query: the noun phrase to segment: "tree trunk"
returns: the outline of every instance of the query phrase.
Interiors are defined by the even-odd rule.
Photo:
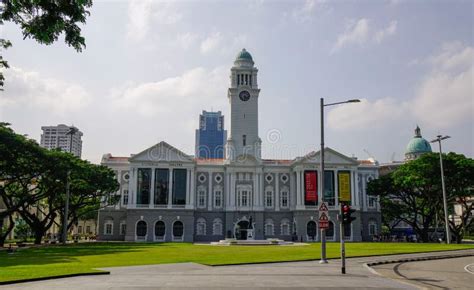
[[[36,245],[40,245],[42,241],[42,239],[45,234],[45,232],[43,231],[38,230],[34,231],[34,239],[35,237],[34,244]]]
[[[9,219],[9,226],[7,227],[5,232],[0,231],[0,247],[3,247],[6,239],[9,233],[13,230],[14,226],[14,222],[12,217],[10,214]]]

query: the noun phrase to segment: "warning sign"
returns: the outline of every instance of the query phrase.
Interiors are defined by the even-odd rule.
[[[325,229],[329,228],[329,219],[327,213],[328,212],[323,212],[320,214],[319,221],[319,228],[321,229]]]
[[[328,208],[325,202],[321,203],[321,204],[319,208],[319,212],[321,213],[322,212],[328,212]]]

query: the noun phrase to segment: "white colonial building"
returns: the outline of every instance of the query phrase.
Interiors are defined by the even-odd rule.
[[[319,170],[319,152],[311,152],[305,156],[289,160],[270,160],[261,158],[261,142],[258,129],[258,111],[259,89],[257,79],[257,69],[250,54],[244,48],[238,55],[231,70],[230,85],[228,97],[231,110],[230,123],[230,135],[226,142],[226,159],[199,159],[184,153],[165,142],[161,142],[130,157],[115,157],[108,153],[103,156],[102,163],[115,171],[120,184],[120,202],[99,212],[99,240],[152,241],[217,241],[226,237],[262,239],[275,238],[290,240],[316,241],[320,238],[318,226],[318,206],[323,199],[329,204],[330,227],[326,232],[329,240],[337,240],[340,236],[337,225],[339,185],[342,177],[349,186],[352,207],[357,210],[355,221],[344,229],[345,238],[354,241],[368,240],[380,231],[380,208],[376,198],[366,196],[366,185],[369,180],[378,177],[378,163],[369,161],[359,161],[328,148],[325,149],[325,185],[324,194],[318,186],[321,176]]]

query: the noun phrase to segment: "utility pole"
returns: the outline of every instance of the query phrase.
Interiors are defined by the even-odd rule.
[[[62,237],[62,243],[66,245],[67,239],[68,218],[69,210],[70,188],[70,170],[67,171],[66,184],[66,196],[64,214],[63,222]],[[69,153],[72,153],[72,140],[73,136],[78,130],[77,128],[73,127],[71,127],[69,131],[65,134],[70,136],[69,149]]]

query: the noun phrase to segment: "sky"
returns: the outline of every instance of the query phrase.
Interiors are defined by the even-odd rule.
[[[11,40],[14,46],[1,53],[11,66],[5,73],[4,91],[0,93],[0,120],[11,123],[14,130],[39,141],[43,125],[65,124],[77,126],[83,133],[83,158],[98,163],[105,152],[117,156],[131,156],[163,140],[188,154],[194,154],[195,131],[202,110],[223,112],[229,130],[230,111],[227,95],[230,71],[237,53],[244,47],[251,53],[259,72],[259,133],[262,140],[262,158],[294,158],[318,149],[320,142],[320,97],[329,103],[359,98],[361,103],[325,107],[325,144],[343,154],[364,159],[372,157],[382,163],[403,159],[406,146],[413,136],[415,127],[419,124],[423,137],[430,141],[440,134],[453,137],[443,142],[443,149],[474,157],[474,22],[472,1],[366,1],[325,1],[319,0],[285,1],[250,0],[246,1],[94,1],[86,24],[81,26],[87,47],[81,54],[64,44],[63,36],[54,44],[47,46],[23,38],[19,27],[7,22],[0,30],[1,37]],[[432,144],[433,151],[438,151],[438,144]]]

